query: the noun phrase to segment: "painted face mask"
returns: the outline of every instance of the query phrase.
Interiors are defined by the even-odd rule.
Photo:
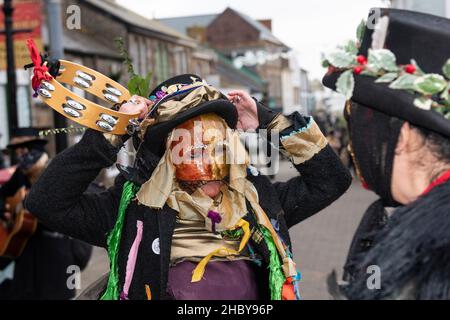
[[[229,175],[229,165],[226,164],[226,150],[225,139],[227,126],[221,118],[214,114],[208,114],[193,118],[185,122],[176,128],[174,132],[173,141],[170,147],[172,154],[172,160],[175,167],[175,172],[176,178],[180,181],[190,182],[199,181],[218,181],[222,180]]]

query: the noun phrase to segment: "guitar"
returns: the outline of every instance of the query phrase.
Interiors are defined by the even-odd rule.
[[[8,211],[11,215],[11,216],[0,221],[0,257],[16,258],[21,255],[30,237],[35,233],[38,222],[36,218],[23,207],[23,201],[27,193],[26,188],[23,187],[17,191],[15,195],[6,199],[6,204],[8,207]]]

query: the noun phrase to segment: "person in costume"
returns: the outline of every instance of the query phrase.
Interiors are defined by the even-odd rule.
[[[27,243],[21,255],[17,258],[5,257],[0,257],[0,299],[14,300],[27,299],[72,299],[75,295],[75,288],[69,288],[66,283],[69,276],[67,272],[69,266],[75,265],[82,269],[86,266],[91,254],[92,248],[88,245],[55,232],[38,223],[36,230]],[[10,180],[0,188],[0,223],[6,223],[12,216],[5,202],[6,198],[14,196],[18,190],[24,187],[28,190],[34,184],[48,164],[49,158],[45,148],[47,140],[40,138],[38,134],[39,130],[34,128],[20,128],[15,130],[14,135],[7,147],[10,156],[17,165],[16,169]]]
[[[380,9],[381,15],[374,30],[367,27],[359,49],[350,64],[337,67],[332,55],[329,61],[330,71],[323,80],[325,85],[351,97],[344,111],[348,122],[354,163],[365,186],[381,197],[366,212],[354,237],[344,269],[344,279],[347,284],[338,288],[330,277],[330,289],[336,297],[345,297],[351,299],[450,299],[450,291],[450,80],[450,20],[420,13],[390,9]],[[391,215],[387,215],[386,207],[396,207]],[[373,281],[374,270],[377,270],[378,284]],[[354,83],[350,88],[343,83]]]
[[[86,194],[85,190],[102,169],[113,165],[120,149],[129,136],[119,136],[88,130],[80,142],[58,155],[33,187],[26,201],[26,207],[31,210],[49,227],[108,250],[111,266],[108,278],[97,297],[103,299],[237,299],[297,299],[299,274],[293,259],[288,229],[328,206],[347,190],[352,178],[328,144],[312,118],[295,113],[288,117],[274,112],[251,98],[246,92],[231,92],[228,97],[195,75],[181,75],[163,82],[152,93],[149,100],[136,96],[120,106],[120,111],[131,113],[140,112],[140,129],[131,137],[137,151],[134,167],[118,166],[120,173],[111,189],[99,194]],[[273,183],[250,167],[247,152],[235,128],[246,131],[265,129],[279,133],[279,141],[269,141],[289,156],[300,175],[284,183]]]

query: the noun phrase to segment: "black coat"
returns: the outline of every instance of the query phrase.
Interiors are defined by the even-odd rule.
[[[398,208],[386,222],[375,224],[375,228],[371,228],[367,232],[362,227],[355,237],[353,247],[357,248],[348,259],[352,276],[349,285],[342,288],[346,296],[350,299],[393,299],[446,300],[450,299],[450,181],[438,186],[412,203]],[[372,274],[367,271],[369,266],[377,266],[379,270],[381,287],[377,289],[369,289],[367,285],[368,278]],[[369,216],[363,220],[370,221]],[[377,220],[375,215],[373,221]],[[372,212],[368,211],[366,215]],[[366,224],[370,227],[370,223]]]
[[[116,219],[123,185],[125,181],[134,178],[125,172],[118,176],[114,186],[107,191],[99,194],[84,194],[85,189],[96,177],[102,169],[112,166],[115,162],[119,148],[113,147],[100,133],[88,130],[80,142],[58,155],[33,187],[26,201],[26,207],[34,212],[42,222],[54,229],[97,246],[107,247],[107,234],[113,229]],[[288,229],[328,206],[347,190],[351,182],[351,177],[331,148],[327,146],[310,160],[295,167],[301,174],[284,183],[273,183],[265,176],[249,176],[249,180],[254,184],[260,196],[260,204],[270,218],[278,222],[279,232],[286,243],[291,245]],[[176,212],[167,206],[160,210],[154,210],[133,201],[126,211],[118,261],[120,289],[124,282],[127,257],[136,234],[136,220],[142,220],[144,224],[142,241],[139,250],[134,275],[129,292],[129,299],[146,299],[145,285],[149,285],[154,299],[167,299],[166,288],[170,261],[171,241],[175,226]],[[267,249],[263,241],[258,243],[251,239],[252,243],[263,259],[263,267],[259,269],[262,298],[268,298]],[[160,255],[152,251],[152,242],[158,238],[160,243]],[[158,161],[149,158],[147,166],[154,168]],[[246,217],[252,226],[256,222],[249,213]],[[145,179],[152,172],[150,168]],[[138,180],[145,181],[141,176]]]

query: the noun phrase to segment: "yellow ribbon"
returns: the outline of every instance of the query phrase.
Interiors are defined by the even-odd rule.
[[[238,251],[224,247],[218,249],[213,251],[206,256],[201,260],[193,271],[193,275],[191,281],[192,282],[199,282],[202,278],[204,274],[206,266],[213,256],[225,257],[232,255],[239,255],[240,253],[245,247],[250,237],[250,227],[248,222],[242,219],[241,219],[235,227],[235,229],[242,228],[244,234],[241,241]]]

